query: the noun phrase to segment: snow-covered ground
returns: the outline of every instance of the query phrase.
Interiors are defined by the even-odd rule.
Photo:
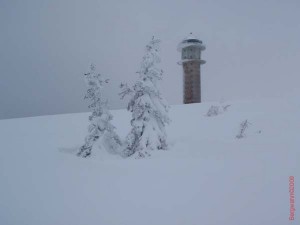
[[[299,98],[270,99],[227,103],[232,105],[222,114],[215,117],[204,116],[212,103],[172,106],[170,113],[172,122],[168,129],[170,150],[154,152],[151,158],[137,160],[133,159],[122,159],[115,155],[110,155],[102,150],[95,150],[95,156],[87,160],[74,156],[74,150],[82,144],[87,130],[89,113],[61,115],[5,120],[0,121],[0,225],[7,225],[225,225],[280,225],[289,224],[289,176],[295,176],[296,215],[294,223],[299,223],[300,173],[300,107]],[[114,117],[113,121],[120,135],[124,138],[129,129],[130,114],[123,110],[113,111]],[[251,124],[244,139],[236,139],[240,123],[247,118]]]

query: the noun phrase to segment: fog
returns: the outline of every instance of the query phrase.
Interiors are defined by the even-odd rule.
[[[202,79],[202,101],[238,100],[271,97],[278,97],[298,88],[299,84],[300,40],[300,1],[295,0],[281,1],[263,1],[259,0],[245,1],[234,0],[220,1],[185,0],[181,1],[169,0],[162,1],[156,0],[147,1],[137,0],[128,1],[72,0],[19,0],[0,0],[0,119],[88,111],[87,104],[83,99],[85,88],[83,74],[89,68],[89,64],[93,62],[101,74],[110,79],[110,83],[104,91],[112,109],[124,108],[127,102],[120,100],[118,95],[120,82],[133,83],[137,77],[137,71],[144,52],[144,47],[153,35],[161,39],[161,66],[164,71],[164,79],[161,84],[161,91],[170,104],[182,104],[182,69],[177,63],[181,57],[176,48],[179,42],[191,32],[202,40],[206,47],[201,57],[208,62],[201,67]]]

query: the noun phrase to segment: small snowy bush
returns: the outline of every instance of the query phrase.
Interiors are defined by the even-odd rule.
[[[224,105],[222,106],[223,112],[227,111],[227,109],[232,105]]]
[[[210,107],[206,115],[209,117],[214,116],[216,116],[220,114],[220,107],[218,106],[214,106],[214,105]]]
[[[216,116],[223,113],[223,112],[227,111],[228,107],[230,107],[230,105],[224,105],[226,106],[219,105],[221,106],[212,105],[209,109],[207,113],[206,112],[206,116],[210,117],[215,116]]]
[[[117,153],[121,145],[120,139],[114,130],[115,128],[110,122],[113,117],[109,111],[107,105],[107,101],[103,100],[102,93],[102,89],[105,83],[108,83],[108,79],[104,80],[101,75],[96,73],[93,63],[90,67],[90,71],[84,75],[87,87],[87,92],[84,99],[88,99],[91,102],[89,107],[92,111],[92,113],[89,117],[90,124],[88,128],[88,135],[86,136],[84,145],[80,147],[79,151],[76,155],[83,157],[87,157],[91,155],[94,144],[99,140],[106,150],[112,153]]]

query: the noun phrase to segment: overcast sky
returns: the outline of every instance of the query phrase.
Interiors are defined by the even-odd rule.
[[[262,97],[277,97],[299,87],[300,45],[300,0],[275,1],[257,0],[224,0],[220,1],[204,0],[148,0],[121,0],[117,1],[109,0],[0,0],[0,119],[19,117],[88,111],[87,106],[83,99],[85,88],[83,77],[91,62],[95,63],[99,72],[111,80],[104,94],[109,100],[112,109],[123,108],[126,102],[120,100],[118,96],[120,81],[131,83],[137,78],[137,71],[144,52],[144,46],[154,35],[162,40],[161,65],[165,72],[164,80],[161,85],[162,92],[170,104],[182,104],[182,69],[177,63],[181,56],[176,50],[177,44],[191,32],[200,38],[207,47],[201,57],[208,62],[202,68],[202,101],[238,100]]]

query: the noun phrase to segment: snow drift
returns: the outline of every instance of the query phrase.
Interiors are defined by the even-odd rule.
[[[87,120],[89,113],[85,113],[4,120],[0,121],[0,200],[0,224],[7,225],[25,224],[32,225],[156,225],[278,225],[289,224],[289,195],[288,188],[289,176],[295,176],[296,221],[300,219],[297,207],[299,192],[297,179],[300,174],[299,154],[300,106],[296,99],[273,99],[242,102],[231,102],[227,111],[214,117],[207,117],[206,114],[212,103],[172,106],[170,113],[172,123],[167,129],[170,151],[155,151],[150,158],[137,160],[131,158],[123,159],[117,155],[110,154],[99,148],[93,150],[95,155],[88,159],[78,158],[75,154],[82,143],[86,134]],[[130,129],[130,114],[124,110],[112,111],[114,118],[113,122],[123,139]],[[251,123],[245,132],[244,138],[237,139],[241,122],[247,119]]]

